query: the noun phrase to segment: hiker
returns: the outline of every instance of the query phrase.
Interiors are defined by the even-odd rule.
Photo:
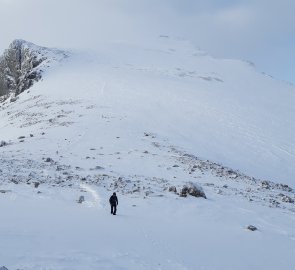
[[[111,207],[111,214],[116,215],[117,207],[118,203],[118,199],[115,192],[114,192],[112,196],[111,196],[109,200]]]

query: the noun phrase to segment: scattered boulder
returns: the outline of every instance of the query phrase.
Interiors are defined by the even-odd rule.
[[[204,187],[205,186],[213,187],[214,185],[214,183],[204,183]]]
[[[11,97],[10,102],[12,103],[18,100],[18,97]]]
[[[182,197],[187,197],[189,195],[196,197],[201,197],[207,199],[207,198],[204,192],[202,186],[201,188],[198,184],[191,182],[187,182],[189,183],[185,184],[181,190],[180,195]]]
[[[34,187],[37,188],[39,187],[40,183],[41,182],[34,182]]]
[[[261,187],[266,189],[270,189],[270,187],[271,187],[269,182],[267,181],[262,181],[261,183]]]
[[[246,227],[248,228],[247,229],[251,231],[255,231],[258,230],[257,227],[253,226],[254,225],[250,225]]]
[[[19,182],[17,180],[13,179],[11,179],[11,182],[15,184],[19,184]]]
[[[7,142],[2,140],[1,142],[0,140],[0,147],[3,147],[8,145],[8,143]]]
[[[140,191],[140,187],[139,186],[137,187],[131,191],[133,192],[131,193],[139,193]]]
[[[19,140],[24,139],[25,139],[25,136],[19,136],[18,138]]]
[[[169,188],[169,192],[172,192],[177,193],[177,188],[174,186],[170,186]]]
[[[285,184],[277,184],[275,185],[276,187],[277,188],[287,192],[291,192],[294,190],[292,188]]]
[[[10,190],[0,190],[0,193],[4,194],[12,191]]]
[[[53,162],[53,159],[49,157],[45,159],[45,162]]]
[[[80,196],[77,202],[81,204],[82,203],[85,201],[85,197],[84,196]]]
[[[290,203],[294,203],[294,199],[284,194],[279,194],[279,195],[281,198],[282,202]]]
[[[273,199],[270,199],[269,202],[270,202],[270,206],[273,207],[279,207],[280,203],[277,201]]]

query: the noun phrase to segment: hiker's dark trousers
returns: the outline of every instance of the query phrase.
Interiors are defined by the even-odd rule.
[[[117,205],[115,204],[111,204],[111,214],[112,214],[116,215],[117,207]]]

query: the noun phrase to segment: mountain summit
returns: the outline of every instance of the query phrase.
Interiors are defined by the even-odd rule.
[[[18,95],[32,86],[34,82],[39,81],[42,77],[42,73],[53,61],[59,61],[65,57],[66,57],[66,53],[59,50],[42,47],[36,45],[30,42],[20,39],[16,39],[10,44],[8,49],[4,51],[3,55],[0,58],[0,96]]]

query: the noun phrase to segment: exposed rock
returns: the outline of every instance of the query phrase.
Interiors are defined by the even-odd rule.
[[[0,141],[0,147],[3,147],[8,145],[9,144],[5,141]]]
[[[169,192],[172,192],[177,193],[177,188],[174,186],[170,186],[169,188]]]
[[[287,192],[291,192],[294,190],[292,188],[285,184],[277,184],[275,185],[276,187],[277,188]]]
[[[45,162],[53,162],[53,159],[49,157],[45,159]]]
[[[9,269],[4,266],[3,265],[0,269],[1,270],[7,270]]]
[[[80,196],[77,202],[81,204],[81,202],[82,204],[85,200],[84,196]]]
[[[17,101],[18,100],[18,96],[14,97],[11,97],[10,100],[11,103]]]
[[[261,183],[261,187],[266,189],[270,189],[270,187],[271,187],[269,182],[267,181],[262,181]]]
[[[282,202],[290,203],[294,203],[294,199],[284,194],[279,194],[279,195],[281,198]]]
[[[136,193],[140,192],[140,187],[136,187],[136,188],[132,190],[132,193]]]
[[[34,182],[34,187],[37,188],[39,187],[40,183],[38,182]]]
[[[204,183],[204,187],[205,186],[213,187],[214,185],[214,183]]]
[[[12,191],[10,190],[0,190],[0,193],[4,194]]]
[[[279,207],[280,203],[277,201],[273,199],[270,199],[269,202],[270,202],[270,206],[273,207]]]
[[[256,231],[257,229],[258,228],[252,225],[248,225],[250,226],[247,226],[247,229],[251,231]]]
[[[185,184],[181,190],[180,195],[182,197],[187,197],[187,195],[190,195],[196,197],[202,197],[206,199],[206,196],[202,188],[197,184],[192,182],[188,182],[186,185]]]
[[[10,100],[12,102],[16,101],[18,95],[24,91],[30,88],[33,84],[41,79],[43,70],[53,61],[59,61],[68,56],[63,52],[58,50],[45,48],[23,40],[14,40],[0,58],[0,96],[7,96]]]

